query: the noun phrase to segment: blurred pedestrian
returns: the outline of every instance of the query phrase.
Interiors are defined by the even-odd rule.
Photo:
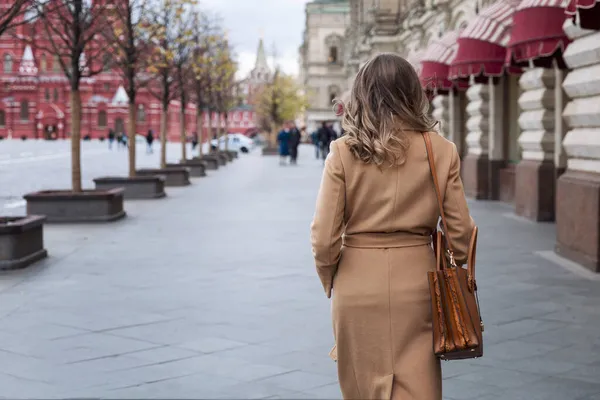
[[[289,140],[290,162],[293,166],[297,164],[298,150],[301,140],[301,134],[294,123],[290,121],[289,126],[291,127],[290,132]]]
[[[109,150],[112,150],[113,144],[115,140],[115,134],[113,130],[109,128],[108,139]]]
[[[321,151],[321,155],[324,164],[326,158],[329,153],[330,144],[333,140],[337,139],[337,135],[333,129],[331,125],[326,122],[323,122],[321,128],[319,128],[318,134]]]
[[[320,146],[319,135],[318,130],[316,130],[311,133],[311,141],[315,148],[315,156],[318,161],[320,154]]]
[[[289,149],[290,129],[287,123],[284,123],[281,131],[278,133],[277,140],[279,147],[280,165],[285,165],[287,158],[290,154]]]
[[[153,146],[154,136],[153,131],[151,128],[146,135],[147,149],[147,154],[149,154],[153,153]]]
[[[192,150],[196,150],[194,149],[199,145],[198,136],[196,132],[195,131],[192,135]]]

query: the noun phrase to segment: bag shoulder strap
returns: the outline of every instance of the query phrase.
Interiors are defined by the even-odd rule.
[[[434,185],[438,204],[439,211],[447,244],[450,251],[452,252],[453,248],[449,234],[447,223],[444,210],[442,197],[439,185],[436,167],[434,158],[432,145],[430,136],[429,132],[424,132],[422,133],[425,143],[426,149],[430,170]]]

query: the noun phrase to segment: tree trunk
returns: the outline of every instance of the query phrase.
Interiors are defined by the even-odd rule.
[[[212,142],[214,133],[212,125],[212,113],[209,109],[208,114],[208,139],[209,153],[213,153],[214,152],[212,148]]]
[[[129,113],[128,128],[128,142],[129,146],[128,151],[129,162],[128,165],[129,173],[129,177],[135,177],[136,173],[136,129],[137,129],[136,125],[137,121],[136,108],[134,103],[130,103],[128,113]]]
[[[183,104],[180,108],[180,116],[181,120],[180,127],[180,135],[182,155],[182,162],[185,162],[187,159],[186,144],[187,146],[186,135],[186,116],[184,107]]]
[[[221,149],[220,145],[223,133],[222,133],[221,114],[219,111],[217,114],[217,152],[221,153]]]
[[[276,128],[272,128],[269,134],[269,144],[271,148],[273,148],[277,147],[277,132]]]
[[[201,159],[203,155],[202,147],[203,145],[203,137],[202,116],[202,112],[200,107],[198,107],[197,110],[196,120],[198,147],[199,145],[199,154],[198,158]]]
[[[72,188],[73,192],[82,192],[81,165],[81,99],[79,90],[71,90],[71,95],[70,99],[71,103],[71,159],[72,181]]]
[[[160,129],[161,150],[160,161],[160,168],[165,170],[166,166],[167,136],[167,122],[168,106],[165,108],[164,106],[161,112]]]
[[[227,110],[224,114],[225,128],[225,151],[227,152],[229,151],[229,147],[228,142],[229,144],[228,135],[228,113]]]

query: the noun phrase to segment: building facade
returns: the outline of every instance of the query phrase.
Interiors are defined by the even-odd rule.
[[[349,0],[350,22],[343,39],[347,43],[344,64],[349,88],[358,69],[371,56],[383,51],[397,52],[411,62],[419,74],[424,88],[430,97],[433,115],[440,121],[440,132],[455,143],[461,155],[463,182],[468,196],[479,199],[502,201],[512,205],[517,215],[535,221],[556,222],[557,234],[556,249],[557,253],[600,273],[600,3],[595,0]]]
[[[309,107],[305,112],[304,120],[308,132],[312,132],[323,122],[336,122],[337,118],[333,110],[333,100],[339,97],[348,87],[348,81],[345,69],[346,31],[350,25],[350,6],[348,0],[316,0],[307,4],[305,9],[306,21],[303,42],[300,48],[300,83],[303,85],[309,101]]]
[[[64,139],[70,137],[70,117],[69,84],[57,58],[42,49],[50,48],[37,21],[27,24],[18,25],[11,34],[0,35],[0,138]],[[121,76],[115,71],[106,68],[102,73],[82,80],[81,87],[82,112],[81,133],[82,138],[106,138],[110,129],[118,133],[125,132],[128,116],[128,99]],[[161,107],[159,101],[147,90],[141,89],[136,99],[137,117],[137,133],[143,135],[150,131],[159,132]],[[228,117],[228,131],[244,133],[256,130],[256,115],[251,106],[243,105],[231,110]],[[179,101],[172,101],[168,113],[168,140],[179,141],[181,118]],[[203,127],[196,127],[196,108],[195,104],[188,104],[185,111],[186,129],[190,137],[201,129],[208,130],[208,111],[203,112]],[[0,8],[8,6],[12,0],[0,0]],[[215,115],[212,119],[212,125],[216,128],[219,122]],[[225,128],[225,119],[221,118],[221,126]]]

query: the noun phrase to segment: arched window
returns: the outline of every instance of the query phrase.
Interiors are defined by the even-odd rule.
[[[47,87],[45,90],[45,101],[48,102],[50,101],[50,91]]]
[[[329,105],[332,105],[334,100],[337,98],[339,93],[341,92],[339,87],[335,85],[332,85],[328,87],[329,101]]]
[[[338,50],[337,46],[331,46],[329,49],[329,53],[328,62],[332,64],[334,64],[338,62]]]
[[[5,127],[6,125],[6,115],[4,110],[0,110],[0,127]]]
[[[11,73],[13,70],[13,59],[11,55],[9,54],[5,54],[4,57],[3,63],[3,67],[4,73]]]
[[[41,57],[40,66],[41,72],[46,72],[47,70],[47,59],[46,54],[42,54]]]
[[[137,110],[137,118],[138,122],[145,122],[146,118],[145,108],[143,104],[139,104]]]
[[[53,101],[55,102],[59,101],[59,93],[57,88],[54,88],[53,95]]]
[[[102,110],[98,112],[98,127],[101,128],[106,128],[107,126],[107,115],[106,111]]]
[[[22,100],[20,104],[20,117],[21,121],[28,121],[29,119],[29,102],[26,100]]]
[[[330,94],[330,102],[332,105],[334,101],[337,97],[337,94],[334,92]]]
[[[53,72],[60,72],[61,68],[60,63],[58,56],[55,55],[53,59]]]

